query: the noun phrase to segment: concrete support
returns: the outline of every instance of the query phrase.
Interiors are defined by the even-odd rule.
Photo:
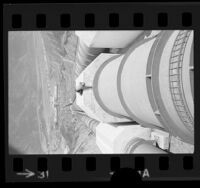
[[[100,123],[96,128],[96,142],[102,153],[167,153],[162,150],[153,146],[153,144],[149,142],[150,138],[151,129],[142,127],[139,125],[133,125],[129,124],[129,125],[120,124],[116,125],[112,124]]]

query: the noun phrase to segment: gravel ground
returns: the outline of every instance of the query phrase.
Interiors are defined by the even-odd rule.
[[[50,72],[49,77],[55,81],[58,86],[58,99],[59,103],[58,110],[58,125],[57,130],[52,130],[52,148],[51,153],[62,153],[66,145],[70,146],[69,147],[69,153],[101,153],[95,141],[95,135],[91,133],[91,130],[87,128],[86,123],[76,114],[72,114],[68,105],[66,108],[66,106],[75,95],[74,89],[75,83],[75,79],[74,75],[76,51],[77,43],[77,38],[73,31],[59,32],[61,31],[55,31],[51,32],[42,32],[41,31],[50,65]]]

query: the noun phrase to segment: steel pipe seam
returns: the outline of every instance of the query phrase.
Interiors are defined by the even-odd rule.
[[[162,125],[166,124],[164,119],[163,118],[160,114],[159,109],[158,111],[158,106],[155,100],[155,97],[153,92],[152,83],[152,65],[154,60],[154,56],[156,52],[159,42],[162,36],[163,32],[159,33],[152,47],[148,58],[146,70],[146,81],[147,91],[149,99],[149,101],[151,105],[153,111],[155,115],[158,120]],[[165,125],[165,129],[169,131],[168,127],[166,126]]]
[[[148,87],[147,88],[149,96],[149,99],[151,103],[154,113],[158,120],[161,122],[165,129],[171,133],[173,132],[169,126],[170,119],[169,116],[168,117],[165,109],[164,110],[164,105],[162,105],[162,101],[158,101],[158,95],[157,97],[159,90],[159,86],[158,81],[159,83],[158,75],[160,59],[164,49],[166,42],[169,38],[173,32],[174,31],[162,31],[157,39],[155,49],[155,53],[150,56],[151,59],[148,60],[148,63],[150,63],[151,69],[150,67],[151,73],[151,77],[150,82],[151,84],[149,85],[147,80]]]
[[[116,55],[112,57],[111,57],[101,65],[95,75],[93,82],[93,92],[96,100],[103,110],[109,114],[116,117],[121,118],[125,118],[130,119],[129,117],[119,114],[110,110],[104,103],[101,98],[99,94],[98,85],[99,87],[99,78],[102,72],[102,71],[106,66],[108,64],[112,61],[121,56],[122,55]]]
[[[126,102],[123,95],[122,89],[122,85],[121,81],[123,69],[126,62],[129,57],[133,52],[136,48],[152,40],[153,39],[155,39],[155,37],[151,37],[153,38],[148,38],[135,44],[133,44],[127,52],[121,62],[120,66],[118,70],[117,77],[117,87],[118,93],[120,100],[121,103],[123,107],[129,116],[134,120],[140,124],[146,127],[156,128],[157,126],[154,125],[146,122],[139,118],[133,113],[132,112],[126,103]]]

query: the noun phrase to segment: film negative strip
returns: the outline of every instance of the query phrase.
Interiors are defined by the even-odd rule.
[[[3,42],[5,121],[3,133],[5,168],[5,182],[52,182],[109,181],[125,181],[142,182],[156,180],[200,180],[200,132],[198,111],[199,103],[198,97],[199,87],[198,63],[200,59],[200,3],[124,3],[72,4],[5,4],[3,8]],[[194,66],[197,71],[194,75]]]

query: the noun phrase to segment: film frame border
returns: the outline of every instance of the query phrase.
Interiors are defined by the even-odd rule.
[[[7,67],[8,57],[8,46],[7,42],[8,36],[8,31],[41,30],[121,30],[125,29],[130,30],[137,30],[141,29],[145,30],[162,29],[190,29],[194,30],[194,54],[195,72],[199,70],[197,62],[200,60],[200,54],[196,52],[200,51],[200,26],[198,18],[200,17],[199,9],[200,3],[107,3],[105,4],[101,3],[89,4],[33,4],[29,5],[25,4],[8,5],[4,5],[3,20],[3,47],[4,75],[4,99],[6,103],[4,105],[4,112],[5,124],[3,133],[5,137],[3,140],[5,152],[4,156],[5,162],[5,182],[25,182],[46,181],[50,182],[65,181],[109,181],[113,171],[117,170],[120,166],[122,168],[127,167],[139,169],[148,169],[150,177],[142,179],[147,180],[200,180],[200,147],[198,148],[200,144],[199,133],[200,135],[199,117],[195,115],[195,148],[194,154],[144,155],[128,155],[124,154],[120,155],[115,154],[105,155],[104,154],[96,155],[91,154],[71,155],[8,155],[8,106],[8,97],[7,93],[8,89],[8,71]],[[26,169],[30,169],[34,171],[40,172],[47,169],[50,172],[48,178],[41,179],[36,176],[32,178],[17,177],[16,172]],[[198,112],[199,102],[198,97],[195,97],[195,114]],[[195,96],[198,96],[199,86],[195,82]],[[199,74],[194,74],[195,80],[199,80]],[[13,170],[13,162],[16,166],[15,173]],[[63,22],[66,18],[68,22]],[[11,24],[14,19],[14,25]],[[64,169],[61,168],[64,164]]]

